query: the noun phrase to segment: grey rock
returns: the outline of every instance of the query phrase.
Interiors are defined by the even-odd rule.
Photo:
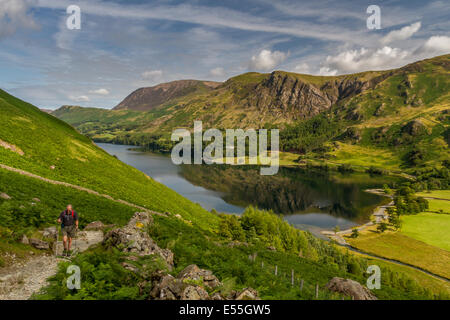
[[[203,269],[200,269],[197,265],[193,264],[188,266],[179,273],[178,278],[178,279],[185,280],[198,280],[202,279],[205,286],[207,286],[211,288],[215,288],[221,285],[221,283],[218,278],[213,275],[212,271]]]
[[[48,238],[52,238],[56,239],[57,237],[58,231],[56,227],[57,226],[53,226],[46,228],[43,232],[43,236]]]
[[[182,291],[181,296],[181,300],[209,300],[210,298],[206,290],[201,287],[197,286],[189,285]]]
[[[352,297],[356,300],[377,300],[377,297],[368,289],[364,286],[354,280],[335,277],[330,280],[330,281],[326,286],[326,288],[332,291],[341,293]]]
[[[104,228],[106,226],[100,221],[95,221],[90,223],[83,229],[86,230],[99,230]]]
[[[153,218],[146,212],[135,213],[135,214],[126,226],[122,228],[118,228],[111,230],[107,233],[103,242],[106,245],[118,247],[119,246],[123,247],[122,251],[128,253],[134,253],[140,256],[145,256],[154,254],[158,254],[166,261],[169,268],[173,267],[173,253],[168,249],[161,249],[154,240],[150,238],[147,232],[147,227],[153,223]]]
[[[37,249],[44,250],[48,250],[49,248],[49,243],[46,242],[38,239],[30,238],[29,240],[29,244],[35,248]]]
[[[4,193],[0,193],[0,198],[6,200],[10,200],[11,198],[8,194]]]
[[[233,291],[229,297],[229,299],[234,300],[260,300],[258,293],[255,289],[250,288],[246,288],[239,292]]]

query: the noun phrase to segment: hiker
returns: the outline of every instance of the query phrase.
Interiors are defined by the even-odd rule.
[[[61,227],[63,236],[63,242],[64,250],[62,256],[71,256],[71,250],[72,238],[74,238],[75,234],[78,229],[78,213],[73,210],[72,205],[68,204],[66,210],[60,213],[58,220],[58,223],[61,223]]]

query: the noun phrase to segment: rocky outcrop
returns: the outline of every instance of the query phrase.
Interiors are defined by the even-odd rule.
[[[224,297],[221,293],[215,292],[211,295],[207,292],[218,288],[221,284],[217,277],[215,277],[211,271],[199,268],[197,265],[190,265],[180,272],[176,278],[171,275],[160,272],[155,272],[152,277],[152,281],[151,290],[149,295],[150,299],[167,300],[223,300],[227,299],[232,300],[254,300],[258,299],[258,292],[251,288],[247,288],[239,292],[233,290],[228,297]],[[145,287],[146,284],[141,284],[140,287]]]
[[[330,281],[326,286],[326,288],[332,291],[341,293],[350,296],[356,300],[377,300],[377,298],[370,290],[363,286],[359,283],[353,280],[335,277],[330,280]]]
[[[94,221],[85,226],[84,230],[86,231],[93,230],[100,230],[104,228],[106,226],[100,221]]]
[[[255,290],[251,288],[246,288],[239,292],[235,291],[233,291],[229,297],[230,300],[260,300],[260,298],[258,296],[258,292]]]
[[[152,288],[149,295],[151,299],[166,300],[209,300],[210,298],[208,292],[204,289],[207,285],[202,279],[197,277],[200,273],[205,273],[212,274],[212,271],[200,269],[195,265],[191,265],[181,272],[176,278],[171,275],[158,272],[153,275]],[[195,277],[193,278],[188,278],[189,274]]]
[[[127,225],[121,228],[117,228],[112,230],[107,233],[103,242],[106,246],[113,246],[121,248],[123,252],[136,254],[139,256],[144,256],[156,254],[160,255],[167,263],[169,267],[173,267],[173,253],[167,249],[161,249],[154,240],[150,238],[147,231],[149,226],[153,223],[153,219],[148,212],[138,212],[132,217]]]
[[[43,233],[43,237],[55,239],[57,238],[58,231],[55,225],[51,227],[47,227],[49,228],[44,229]]]
[[[318,114],[328,109],[339,101],[348,97],[356,95],[370,88],[373,88],[381,79],[363,80],[357,77],[345,77],[335,78],[322,84],[310,83],[295,75],[276,71],[271,74],[267,79],[257,84],[248,97],[248,106],[254,106],[263,111],[268,111],[272,113],[283,113],[287,112],[300,119],[309,118]]]
[[[50,248],[49,243],[38,239],[32,238],[29,239],[29,244],[35,248],[41,250],[48,250]]]
[[[202,280],[205,286],[209,287],[209,288],[213,289],[221,285],[221,284],[218,278],[213,275],[212,271],[203,269],[200,269],[197,265],[193,264],[188,266],[179,273],[178,278],[182,280]]]

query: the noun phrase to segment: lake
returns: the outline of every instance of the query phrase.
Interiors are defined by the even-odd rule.
[[[273,176],[260,176],[258,167],[250,166],[203,165],[174,165],[169,156],[147,152],[132,150],[132,146],[97,143],[105,151],[150,176],[154,179],[208,210],[214,209],[220,212],[241,214],[247,206],[251,205],[263,209],[272,209],[275,213],[282,214],[287,221],[299,228],[318,234],[320,230],[331,229],[336,226],[345,229],[367,222],[374,208],[383,201],[382,197],[365,192],[367,188],[379,187],[393,180],[383,177],[359,173],[345,174],[299,168],[280,168],[278,174]]]

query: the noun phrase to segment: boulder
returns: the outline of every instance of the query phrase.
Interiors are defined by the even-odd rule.
[[[185,280],[198,280],[202,279],[204,285],[208,287],[213,289],[221,285],[221,284],[218,278],[213,275],[212,271],[203,269],[200,269],[197,265],[193,264],[188,266],[179,273],[178,278],[178,279]]]
[[[211,296],[212,301],[213,300],[224,300],[224,298],[220,293],[216,292]]]
[[[43,236],[48,238],[52,238],[56,239],[57,237],[58,231],[56,227],[57,226],[51,226],[53,227],[49,227],[43,230]]]
[[[4,193],[0,193],[0,198],[6,200],[10,200],[11,198],[8,194]]]
[[[185,287],[181,294],[181,300],[209,300],[210,298],[206,290],[201,287],[197,286],[189,285]]]
[[[106,226],[100,221],[95,221],[90,223],[83,229],[87,231],[90,230],[99,230],[104,228]]]
[[[148,212],[137,212],[132,218],[127,225],[122,228],[117,228],[109,231],[106,235],[103,242],[106,245],[118,247],[122,247],[122,251],[126,253],[134,253],[140,256],[145,256],[155,254],[159,254],[168,264],[169,268],[173,267],[173,253],[167,249],[161,249],[154,240],[150,238],[147,232],[147,227],[154,221]]]
[[[40,202],[40,199],[35,197],[36,198],[32,198],[32,201],[35,202]]]
[[[258,292],[255,290],[251,288],[246,288],[241,291],[242,292],[237,292],[234,298],[236,300],[260,300],[260,298],[258,296]]]
[[[44,250],[48,250],[49,248],[49,243],[46,242],[38,239],[30,238],[29,240],[29,244],[35,248],[37,249]]]
[[[150,297],[154,299],[163,300],[175,300],[180,299],[182,292],[184,288],[184,284],[179,280],[168,274],[163,274],[160,272],[156,272],[154,275],[152,289],[150,292]]]
[[[198,268],[196,265],[190,265],[181,272],[177,278],[174,277],[161,271],[154,272],[152,276],[152,288],[149,295],[150,299],[167,300],[225,300],[217,291],[211,298],[205,288],[206,287],[216,286],[220,283],[217,278],[213,275],[211,271]],[[204,280],[203,285],[198,285],[187,280],[200,280],[201,278],[209,280]]]
[[[377,297],[368,289],[364,286],[354,280],[335,277],[330,280],[330,281],[326,286],[326,288],[332,291],[341,293],[352,297],[356,300],[377,300]]]

